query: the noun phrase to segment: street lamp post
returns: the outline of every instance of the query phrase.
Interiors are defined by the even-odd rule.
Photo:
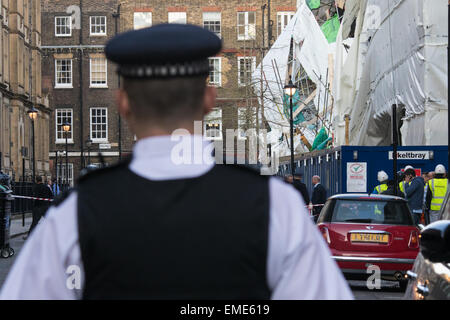
[[[284,87],[285,93],[285,94],[289,96],[290,102],[290,139],[291,159],[291,171],[292,177],[294,174],[294,135],[293,114],[293,106],[292,99],[295,94],[297,90],[297,87],[292,83],[292,79],[290,79],[288,84]]]
[[[92,145],[92,141],[91,139],[87,139],[85,143],[88,149],[88,165],[90,165],[91,164],[90,159],[90,149]]]
[[[62,127],[64,132],[65,132],[65,137],[66,141],[65,148],[66,156],[65,154],[66,159],[65,172],[65,180],[66,188],[68,188],[68,148],[68,136],[69,132],[71,129],[71,124],[66,121],[63,125]]]
[[[33,183],[34,183],[36,178],[35,165],[35,134],[34,123],[37,118],[38,114],[38,110],[34,108],[34,106],[27,112],[31,120],[32,128],[32,149],[33,154],[32,159],[32,169]]]

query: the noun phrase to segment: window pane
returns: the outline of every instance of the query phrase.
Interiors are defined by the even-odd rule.
[[[238,25],[245,25],[245,13],[243,12],[239,12],[238,15]]]
[[[248,12],[248,23],[250,24],[254,24],[255,22],[255,12]]]
[[[187,22],[186,17],[186,12],[169,12],[168,17],[168,22],[171,23],[177,23],[184,24]]]
[[[92,140],[96,140],[94,139],[106,141],[107,139],[107,119],[106,115],[107,113],[107,109],[105,108],[91,108],[91,136]]]
[[[135,12],[134,15],[134,29],[139,29],[148,27],[152,26],[152,12]]]
[[[71,17],[55,17],[55,30],[56,36],[70,36],[71,32]]]

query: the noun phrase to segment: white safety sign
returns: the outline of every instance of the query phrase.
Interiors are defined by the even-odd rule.
[[[349,193],[353,192],[360,193],[367,193],[367,162],[348,162],[347,165],[347,192]]]

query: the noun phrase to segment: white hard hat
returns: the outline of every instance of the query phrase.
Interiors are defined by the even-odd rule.
[[[438,164],[435,169],[435,173],[438,174],[444,174],[446,173],[446,169],[445,168],[442,164]]]
[[[406,170],[410,169],[414,169],[411,165],[407,165],[404,170],[406,171]]]
[[[379,182],[382,182],[388,180],[389,177],[388,176],[386,172],[384,171],[379,171],[378,174],[377,178]]]

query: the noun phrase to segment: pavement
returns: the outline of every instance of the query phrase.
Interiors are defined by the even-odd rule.
[[[11,221],[10,236],[10,246],[14,249],[15,253],[12,257],[5,259],[0,257],[0,288],[2,287],[5,280],[17,256],[20,252],[25,242],[23,236],[27,234],[32,221],[31,214],[25,214],[25,225],[23,225],[22,215],[17,215],[12,217]]]
[[[32,218],[31,213],[29,213],[25,215],[25,224],[23,227],[23,220],[22,215],[17,215],[12,217],[11,222],[10,234],[10,238],[13,238],[25,235],[28,231],[30,227],[32,220]]]

